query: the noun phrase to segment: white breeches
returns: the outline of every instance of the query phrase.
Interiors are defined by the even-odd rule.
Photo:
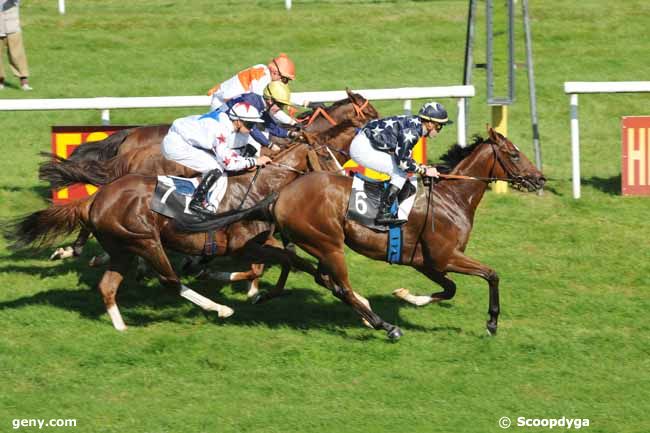
[[[223,171],[215,156],[208,151],[192,146],[185,141],[179,134],[172,129],[170,130],[163,140],[161,148],[162,153],[165,158],[190,168],[204,174],[210,171],[218,168]]]
[[[369,140],[363,132],[359,132],[352,141],[350,149],[350,156],[355,162],[365,167],[390,176],[390,183],[402,189],[407,179],[407,173],[399,168],[392,154],[374,149]]]

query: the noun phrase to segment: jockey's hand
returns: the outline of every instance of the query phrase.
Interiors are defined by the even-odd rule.
[[[271,158],[270,158],[267,156],[260,156],[256,161],[256,166],[261,167],[263,167],[272,162]]]
[[[270,146],[270,150],[274,152],[279,152],[281,150],[280,146],[277,145],[277,144],[273,144]]]
[[[439,173],[436,167],[427,167],[425,174],[425,176],[434,178],[438,178],[439,177]]]
[[[301,136],[301,133],[298,131],[288,131],[288,138],[292,139],[296,139]]]

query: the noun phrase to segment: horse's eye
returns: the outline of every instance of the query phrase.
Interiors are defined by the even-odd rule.
[[[511,152],[510,157],[513,162],[516,162],[520,160],[520,157],[518,153],[512,153]]]

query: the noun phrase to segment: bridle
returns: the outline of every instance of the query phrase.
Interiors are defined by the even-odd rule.
[[[326,110],[319,106],[310,116],[307,121],[306,127],[307,126],[311,125],[316,118],[321,114],[332,126],[336,126],[338,124],[329,114]],[[359,105],[354,101],[350,98],[348,98],[354,109],[356,117],[362,119],[366,119],[366,115],[363,111],[368,105],[370,101],[365,100],[363,104]]]

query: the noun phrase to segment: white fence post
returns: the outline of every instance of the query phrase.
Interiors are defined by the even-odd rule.
[[[465,102],[465,98],[459,98],[457,102],[458,107],[457,126],[457,139],[459,147],[466,147],[467,143],[466,136],[466,114],[465,109],[466,107]]]
[[[646,93],[650,92],[650,81],[626,81],[624,82],[564,82],[564,89],[565,93],[570,95],[571,142],[572,150],[572,174],[573,196],[576,200],[581,197],[580,187],[580,147],[579,132],[578,109],[578,94],[599,93]]]
[[[101,112],[101,119],[102,125],[110,125],[110,110],[106,109],[103,109]]]
[[[285,0],[285,8],[288,10],[290,10],[292,6],[292,0]]]
[[[579,132],[578,109],[578,94],[570,94],[570,112],[571,134],[572,162],[572,174],[573,196],[576,199],[580,198],[581,194],[580,187],[580,165]]]
[[[58,8],[59,12],[61,15],[65,14],[65,0],[58,0]]]
[[[412,113],[412,101],[409,99],[408,99],[404,101],[403,110],[404,108],[404,114],[407,115],[411,115]]]

